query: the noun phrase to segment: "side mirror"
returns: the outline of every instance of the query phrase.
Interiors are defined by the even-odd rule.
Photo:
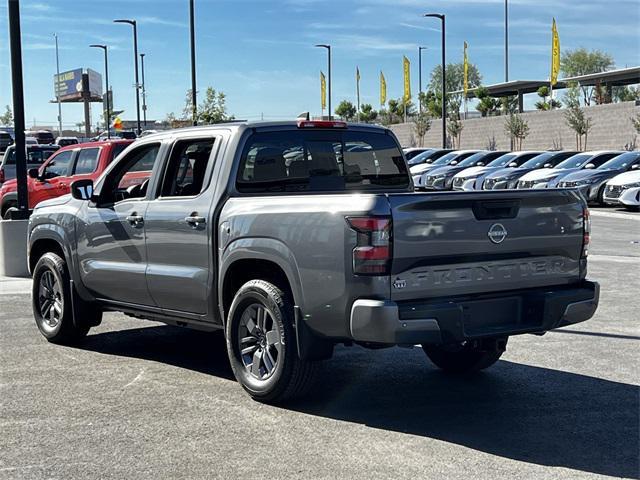
[[[39,179],[40,177],[38,168],[32,168],[27,171],[29,177],[35,179]]]
[[[518,166],[517,162],[512,162],[510,163],[509,163],[508,167],[513,168],[517,167]]]
[[[592,163],[589,163],[583,168],[588,169],[594,169],[595,167],[596,166]]]
[[[72,182],[71,187],[71,194],[74,199],[81,200],[90,200],[93,196],[93,181],[90,179],[83,179]]]
[[[485,165],[484,162],[480,161],[479,160],[476,164],[476,166],[477,166],[481,167]]]
[[[554,166],[550,163],[547,163],[543,165],[543,168],[551,168]]]
[[[458,161],[454,160],[449,164],[453,166],[454,166],[458,164]]]
[[[635,164],[631,166],[631,170],[636,170],[640,168],[640,164]]]

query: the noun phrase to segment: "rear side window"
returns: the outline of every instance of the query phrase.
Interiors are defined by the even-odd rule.
[[[56,150],[38,149],[27,149],[27,164],[30,166],[35,166],[40,165],[46,161]],[[12,149],[6,154],[6,158],[4,162],[5,165],[15,165],[16,161],[15,151],[16,150]]]
[[[363,190],[381,188],[408,188],[409,177],[403,156],[392,137],[384,133],[355,132],[346,130],[292,130],[276,132],[264,132],[253,134],[248,140],[243,152],[237,179],[237,189],[242,192],[326,191]]]
[[[177,141],[173,148],[166,172],[163,182],[161,194],[164,197],[193,196],[200,194],[205,186],[205,176],[214,142],[213,139],[197,139]]]
[[[100,150],[99,148],[89,148],[80,150],[76,164],[74,174],[89,174],[94,172],[97,167]]]

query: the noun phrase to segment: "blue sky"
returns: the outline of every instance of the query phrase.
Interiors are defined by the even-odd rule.
[[[333,44],[333,107],[342,99],[355,100],[355,65],[361,67],[361,100],[378,106],[378,73],[382,68],[387,78],[389,98],[402,95],[402,55],[412,59],[412,91],[418,92],[417,45],[429,47],[423,54],[423,84],[427,82],[430,71],[440,58],[439,21],[420,17],[426,10],[447,14],[447,53],[449,61],[461,61],[463,40],[468,41],[470,60],[478,65],[486,85],[504,80],[503,0],[196,0],[198,85],[199,92],[210,85],[227,93],[229,111],[239,118],[291,118],[305,110],[319,113],[319,71],[327,64],[325,51],[312,46],[318,42]],[[188,0],[21,0],[25,94],[27,124],[55,125],[56,106],[48,102],[53,98],[52,76],[55,72],[53,33],[59,34],[61,71],[82,67],[103,72],[102,52],[87,46],[92,43],[107,43],[110,47],[110,78],[117,108],[125,109],[124,119],[135,119],[131,37],[131,27],[110,23],[113,18],[134,18],[138,20],[140,52],[146,53],[145,60],[149,110],[148,118],[161,119],[170,111],[181,113],[189,79]],[[563,50],[584,46],[612,53],[618,67],[640,64],[640,1],[622,0],[603,2],[599,0],[510,0],[510,79],[547,79],[549,74],[550,28],[552,15],[556,17]],[[0,0],[0,107],[11,102],[6,0]],[[62,105],[65,124],[73,124],[83,117],[81,104]]]

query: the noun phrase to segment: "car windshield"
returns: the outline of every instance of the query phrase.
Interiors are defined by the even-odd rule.
[[[438,150],[430,150],[421,153],[408,160],[407,163],[410,166],[417,165],[423,163],[431,163],[429,160],[438,153]]]
[[[482,160],[483,157],[487,155],[487,152],[479,152],[474,154],[459,162],[456,166],[457,167],[467,167],[476,165],[477,162]]]
[[[53,154],[57,150],[53,149],[27,149],[27,165],[40,165]],[[5,165],[15,165],[16,161],[15,149],[12,149],[7,152],[4,162]]]
[[[640,152],[627,152],[616,157],[606,162],[597,168],[600,170],[623,170],[628,166],[636,162],[640,157]]]
[[[432,165],[446,165],[448,164],[459,155],[460,155],[459,152],[451,152],[441,157],[433,162]]]
[[[555,167],[557,169],[563,169],[580,168],[590,160],[594,156],[590,154],[576,154],[562,162]]]
[[[557,155],[557,152],[547,152],[536,156],[527,161],[520,166],[522,168],[537,168],[547,163],[549,163],[548,160],[552,159],[553,156]]]
[[[491,162],[486,166],[491,167],[503,167],[509,164],[512,160],[516,158],[518,156],[515,154],[506,154],[499,157]]]

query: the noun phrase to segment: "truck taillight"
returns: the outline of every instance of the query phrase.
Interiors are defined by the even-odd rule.
[[[365,275],[384,275],[390,272],[391,261],[392,257],[391,234],[391,219],[387,217],[346,217],[346,220],[351,228],[357,232],[357,240],[355,248],[353,250],[353,270],[354,274]]]
[[[591,222],[590,214],[589,209],[585,207],[583,210],[583,216],[582,214],[583,222],[583,242],[582,257],[585,258],[588,256],[588,247],[590,242]]]

